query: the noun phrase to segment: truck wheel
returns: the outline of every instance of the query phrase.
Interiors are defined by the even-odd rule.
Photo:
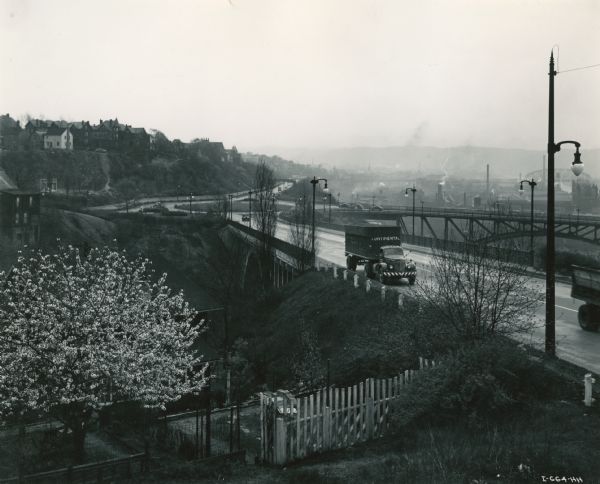
[[[578,321],[582,329],[588,331],[597,331],[600,324],[600,307],[595,306],[591,304],[585,304],[580,306],[578,312]]]
[[[346,261],[346,266],[348,270],[353,270],[352,267],[352,258],[351,256],[347,256]]]
[[[409,284],[410,285],[414,285],[416,280],[416,276],[409,276],[408,280]]]

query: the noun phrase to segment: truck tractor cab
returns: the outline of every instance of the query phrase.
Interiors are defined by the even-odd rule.
[[[414,285],[416,278],[416,264],[405,250],[401,246],[393,245],[381,246],[379,253],[379,260],[373,267],[374,272],[381,283],[396,281],[403,278],[407,278],[410,285]]]

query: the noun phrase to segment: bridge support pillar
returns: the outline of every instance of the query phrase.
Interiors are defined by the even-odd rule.
[[[358,274],[355,274],[353,280],[354,278],[354,287],[357,288],[359,287],[359,278]]]
[[[398,306],[399,308],[403,307],[404,303],[404,298],[403,294],[399,294],[398,297]]]
[[[386,286],[382,286],[381,289],[381,297],[382,301],[385,301],[386,297]]]
[[[371,281],[372,280],[368,279],[367,278],[365,286],[366,290],[366,292],[370,292],[371,288]]]
[[[347,281],[348,277],[348,270],[343,270],[343,280],[346,281]]]
[[[333,278],[336,279],[338,278],[337,268],[338,267],[334,265],[333,268]]]

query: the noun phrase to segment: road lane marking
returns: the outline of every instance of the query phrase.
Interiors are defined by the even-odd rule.
[[[577,312],[578,312],[578,310],[569,308],[563,306],[557,305],[555,305],[556,307],[570,311]]]

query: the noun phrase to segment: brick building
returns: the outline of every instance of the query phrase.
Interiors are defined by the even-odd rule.
[[[0,237],[5,238],[18,245],[37,245],[39,241],[40,209],[40,193],[38,192],[19,190],[12,180],[8,177],[4,171],[0,168]]]

